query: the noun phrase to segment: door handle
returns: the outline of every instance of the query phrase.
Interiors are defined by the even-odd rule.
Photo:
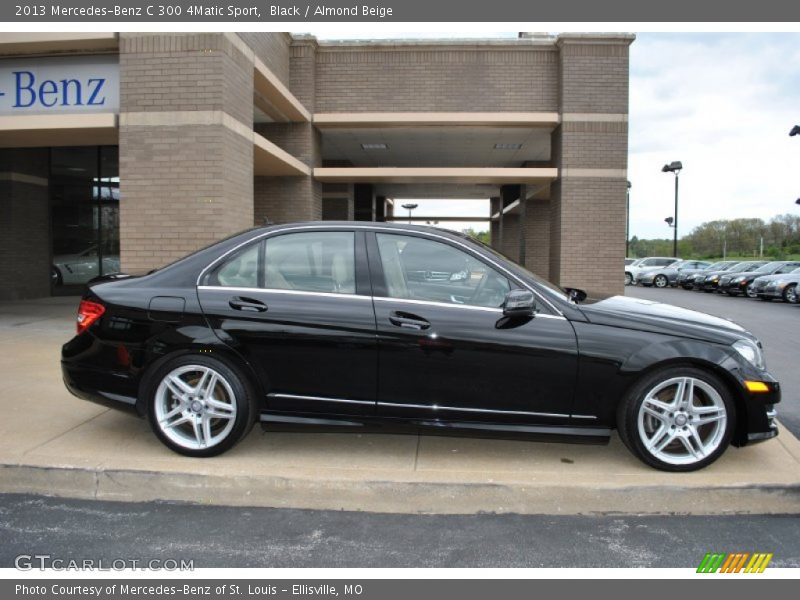
[[[430,328],[430,322],[416,315],[402,312],[391,312],[389,319],[393,325],[403,328],[419,330],[424,330]]]
[[[233,309],[248,312],[264,312],[268,310],[268,307],[262,302],[251,298],[241,297],[234,297],[229,300],[229,306]]]

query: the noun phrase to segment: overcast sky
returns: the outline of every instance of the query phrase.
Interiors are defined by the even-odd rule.
[[[800,124],[800,33],[757,33],[709,34],[695,33],[641,33],[631,48],[629,175],[631,183],[631,234],[641,237],[672,237],[672,232],[662,219],[673,214],[673,176],[659,171],[664,163],[680,159],[685,166],[680,178],[679,235],[683,235],[702,222],[718,218],[759,217],[766,219],[778,214],[799,211],[793,201],[800,196],[800,137],[789,138],[788,133],[794,124]],[[475,214],[473,206],[421,202],[418,211],[441,210],[440,214]],[[373,37],[463,37],[463,33],[409,32],[403,35],[395,33]],[[516,37],[516,32],[488,31],[476,37]],[[318,34],[320,38],[364,38],[364,34],[341,34],[331,35]]]

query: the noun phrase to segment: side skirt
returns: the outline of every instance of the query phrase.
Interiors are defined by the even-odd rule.
[[[548,441],[596,444],[608,444],[612,429],[604,427],[591,427],[544,425],[521,425],[502,423],[487,423],[414,419],[366,418],[356,421],[352,420],[352,415],[340,418],[322,418],[318,416],[278,413],[263,411],[260,415],[262,428],[271,430],[294,431],[304,430],[310,426],[318,430],[351,431],[355,429],[360,433],[419,433],[435,435],[478,437],[496,439],[536,439]]]

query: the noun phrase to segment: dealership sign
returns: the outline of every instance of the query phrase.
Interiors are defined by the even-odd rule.
[[[0,116],[14,115],[101,112],[119,112],[119,66],[117,56],[54,57],[33,59],[12,59],[0,60]]]

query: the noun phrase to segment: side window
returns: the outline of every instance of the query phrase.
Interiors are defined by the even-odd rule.
[[[221,286],[240,287],[258,287],[258,266],[260,243],[255,243],[239,252],[220,266],[213,272],[209,280],[209,284]]]
[[[656,263],[656,259],[645,259],[641,264],[641,266],[657,266]]]
[[[447,244],[412,236],[378,233],[377,240],[389,297],[439,302],[444,303],[499,308],[503,303],[506,295],[511,288],[509,280],[472,256]]]
[[[354,232],[304,232],[280,235],[266,239],[265,256],[264,287],[270,289],[280,289],[349,294],[355,294],[355,251]]]

